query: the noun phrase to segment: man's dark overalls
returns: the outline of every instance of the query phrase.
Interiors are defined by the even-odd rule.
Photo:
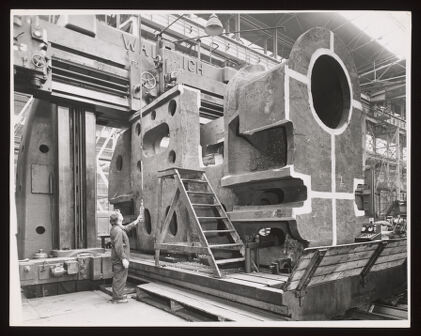
[[[124,268],[122,261],[124,259],[130,260],[130,248],[129,239],[127,233],[133,229],[137,226],[137,220],[125,226],[119,225],[117,224],[113,225],[110,231],[110,235],[112,247],[111,256],[113,275],[113,281],[112,285],[113,301],[122,300],[126,297],[124,293],[128,272],[128,268]]]

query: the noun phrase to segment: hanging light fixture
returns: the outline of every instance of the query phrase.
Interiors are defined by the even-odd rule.
[[[205,31],[208,35],[213,36],[219,35],[222,34],[223,30],[223,26],[221,22],[215,13],[213,13],[209,18],[205,26]]]

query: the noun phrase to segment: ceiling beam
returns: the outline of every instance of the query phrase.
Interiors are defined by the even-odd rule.
[[[385,68],[388,68],[396,64],[397,64],[403,60],[397,60],[397,61],[381,66],[376,68],[375,66],[374,69],[371,70],[363,73],[361,74],[359,74],[359,78],[360,78],[372,73]]]
[[[242,20],[247,24],[248,24],[257,28],[269,28],[271,27],[263,23],[259,20],[254,18],[248,14],[243,14],[242,16]],[[291,37],[288,36],[280,32],[278,32],[278,39],[280,43],[286,46],[291,48],[293,45],[295,41],[292,41]],[[272,34],[262,31],[268,36],[273,38]]]

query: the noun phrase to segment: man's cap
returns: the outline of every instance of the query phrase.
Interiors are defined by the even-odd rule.
[[[123,218],[123,217],[119,209],[116,209],[115,211],[111,213],[110,217],[110,221],[112,222],[116,222],[119,218]]]

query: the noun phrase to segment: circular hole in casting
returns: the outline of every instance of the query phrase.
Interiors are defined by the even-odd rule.
[[[175,163],[176,159],[176,154],[174,150],[171,150],[169,153],[168,159],[170,163]]]
[[[39,150],[43,153],[47,153],[49,151],[49,147],[47,145],[43,144],[41,144],[39,148]]]
[[[151,234],[152,229],[151,222],[151,218],[149,210],[145,208],[144,211],[144,227],[147,234]]]
[[[170,101],[168,107],[169,114],[172,116],[174,115],[176,111],[177,105],[176,101],[174,99]]]
[[[35,230],[36,232],[36,233],[40,234],[44,234],[46,230],[44,226],[37,226]]]
[[[116,169],[119,171],[121,171],[123,166],[123,159],[121,155],[120,154],[117,158],[116,163]]]
[[[339,128],[345,124],[348,118],[350,111],[350,99],[351,91],[344,71],[341,65],[332,57],[328,55],[321,55],[315,62],[312,70],[311,79],[311,90],[314,109],[319,118],[328,128],[335,129]]]
[[[259,246],[262,247],[281,246],[285,241],[286,237],[284,232],[279,228],[261,228],[258,232],[258,233],[260,237],[260,242]]]

